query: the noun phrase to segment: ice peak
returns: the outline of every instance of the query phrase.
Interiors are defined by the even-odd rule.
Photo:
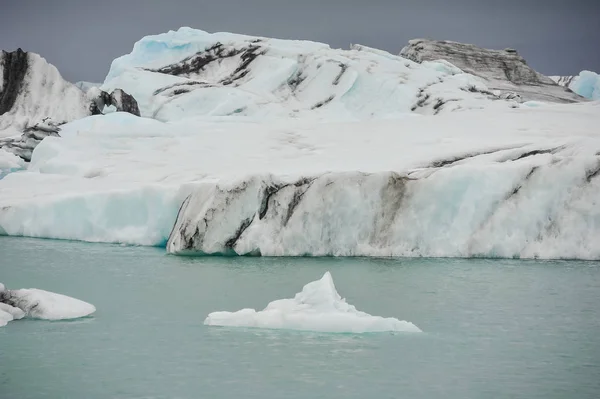
[[[303,304],[310,305],[315,307],[332,306],[338,301],[345,302],[338,293],[335,287],[331,274],[328,270],[321,279],[309,283],[305,285],[300,293],[296,294],[295,300]]]
[[[206,325],[217,326],[265,328],[344,333],[382,332],[387,331],[420,332],[418,327],[408,321],[401,321],[395,318],[386,318],[372,315],[359,311],[353,306],[346,303],[339,295],[336,290],[330,273],[326,272],[322,278],[305,285],[302,291],[292,299],[282,299],[273,301],[263,310],[258,312],[253,309],[245,309],[235,312],[216,312],[210,313],[203,323]]]

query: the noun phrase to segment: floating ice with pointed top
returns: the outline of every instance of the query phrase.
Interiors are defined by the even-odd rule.
[[[422,332],[419,328],[410,322],[370,315],[364,312],[359,311],[343,299],[336,290],[331,274],[327,271],[321,279],[307,284],[293,299],[283,299],[274,301],[268,304],[264,310],[245,309],[235,312],[229,312],[223,311],[210,313],[203,324],[211,326],[246,327],[273,329],[283,329],[338,333],[359,333],[392,331],[401,332]]]

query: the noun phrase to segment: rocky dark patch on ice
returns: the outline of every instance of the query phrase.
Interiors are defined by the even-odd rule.
[[[316,109],[321,107],[331,102],[335,97],[336,96],[332,95],[327,98],[323,100],[318,102],[310,108],[312,109]]]
[[[208,69],[216,65],[217,69],[225,60],[234,58],[238,61],[235,66],[227,76],[222,77],[218,83],[225,86],[234,84],[250,72],[249,66],[259,55],[263,55],[266,50],[259,44],[260,40],[251,41],[245,46],[238,47],[232,46],[227,46],[219,42],[206,49],[186,58],[180,62],[157,69],[149,69],[149,71],[183,77],[200,76]]]
[[[34,149],[43,139],[49,136],[56,137],[60,137],[60,125],[66,122],[58,122],[54,121],[49,118],[45,118],[44,120],[30,127],[25,128],[21,136],[16,138],[0,139],[0,148],[1,148],[18,156],[22,159],[27,162],[31,161],[31,157]]]
[[[105,107],[114,106],[117,112],[126,112],[140,117],[139,107],[135,98],[121,89],[115,89],[110,94],[97,88],[91,88],[88,92],[88,96],[91,100],[90,107],[90,111],[92,115],[102,115]]]
[[[57,69],[38,54],[26,52],[19,48],[12,52],[3,51],[0,55],[0,131],[10,128],[18,132],[36,124],[46,117],[58,121],[70,121],[88,115],[88,105],[83,91],[63,79]]]
[[[548,77],[554,81],[554,82],[560,86],[568,88],[573,81],[576,77],[577,76],[550,76]]]
[[[466,72],[484,79],[487,86],[492,90],[497,90],[506,94],[499,94],[507,99],[516,97],[517,95],[525,101],[532,100],[565,103],[584,101],[584,99],[567,88],[559,86],[556,82],[532,69],[515,49],[495,50],[485,49],[472,45],[449,41],[443,41],[423,39],[410,40],[408,45],[402,49],[400,55],[416,62],[445,60]]]
[[[21,89],[28,67],[28,55],[20,48],[13,52],[2,51],[2,55],[0,57],[0,63],[2,67],[2,85],[0,88],[0,115],[1,115],[7,112],[12,108]]]

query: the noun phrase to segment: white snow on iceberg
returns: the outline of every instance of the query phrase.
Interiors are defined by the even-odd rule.
[[[23,169],[25,165],[23,160],[15,155],[0,148],[0,180],[5,176],[15,171]]]
[[[301,292],[296,294],[294,298],[277,300],[269,303],[264,310],[245,309],[235,312],[229,312],[223,311],[210,313],[203,324],[213,326],[244,327],[273,329],[285,329],[307,331],[339,333],[398,332],[422,332],[419,328],[410,322],[370,315],[364,312],[359,311],[353,306],[347,303],[337,292],[330,273],[326,272],[320,280],[314,281],[304,286]]]
[[[515,102],[497,101],[498,97],[490,94],[483,80],[441,61],[419,64],[399,56],[357,45],[348,50],[334,49],[325,44],[307,41],[282,40],[221,32],[213,33],[183,27],[178,30],[145,37],[135,44],[132,52],[114,60],[102,88],[106,92],[120,87],[137,100],[142,115],[164,121],[172,121],[201,116],[228,116],[237,118],[250,117],[260,119],[279,117],[305,117],[344,120],[358,120],[393,117],[413,111],[429,114],[492,106],[509,107]]]
[[[71,297],[39,289],[26,289],[8,290],[0,283],[0,326],[14,319],[19,319],[24,317],[48,320],[66,320],[79,318],[88,316],[95,312],[96,308],[92,305],[88,303]]]

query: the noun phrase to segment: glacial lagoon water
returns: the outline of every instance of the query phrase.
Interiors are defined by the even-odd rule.
[[[68,295],[93,303],[98,309],[93,317],[70,321],[19,320],[0,328],[0,399],[52,398],[504,398],[600,398],[600,262],[457,259],[430,259],[177,257],[166,255],[162,249],[20,238],[0,237],[0,281],[10,288],[40,288]],[[374,315],[391,316],[414,323],[425,332],[414,334],[328,334],[290,331],[207,327],[202,324],[207,314],[217,310],[262,309],[270,300],[293,297],[306,283],[318,279],[329,269],[340,294],[359,309]]]

